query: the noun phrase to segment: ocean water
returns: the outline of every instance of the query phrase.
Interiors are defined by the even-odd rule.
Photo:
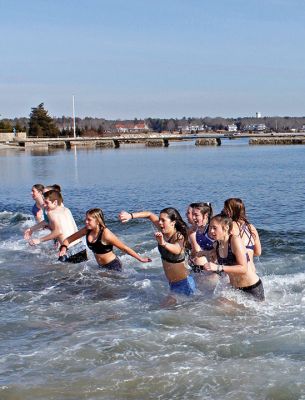
[[[115,150],[78,150],[49,152],[0,150],[1,191],[0,196],[0,400],[129,399],[223,399],[234,400],[257,399],[278,400],[305,399],[305,254],[304,250],[305,234],[304,188],[305,182],[305,146],[249,146],[245,140],[226,141],[221,147],[195,147],[193,143],[170,144],[169,148],[148,149],[142,146],[124,146]],[[191,298],[178,297],[177,305],[165,308],[160,305],[168,293],[168,284],[164,275],[150,223],[141,219],[123,225],[118,222],[117,215],[123,209],[130,211],[147,209],[156,212],[167,206],[174,206],[184,215],[187,205],[195,201],[211,201],[216,212],[220,211],[227,197],[240,197],[245,201],[249,218],[258,229],[264,250],[256,265],[265,287],[266,301],[259,305],[220,283],[213,293],[200,290]],[[89,262],[75,265],[57,263],[55,250],[47,243],[32,249],[23,239],[23,231],[33,224],[31,190],[33,183],[61,184],[65,203],[71,210],[80,228],[87,208],[101,207],[104,211],[109,228],[135,250],[152,258],[152,263],[142,264],[126,255],[120,255],[125,267],[124,273],[103,276],[89,251]]]

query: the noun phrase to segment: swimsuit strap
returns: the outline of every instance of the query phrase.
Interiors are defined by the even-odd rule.
[[[95,241],[91,242],[88,239],[89,233],[90,235],[91,230],[88,230],[86,236],[86,241],[89,248],[96,254],[105,254],[113,250],[113,245],[111,244],[103,244],[102,240],[102,236],[105,228],[100,228],[100,231]]]
[[[181,248],[181,250],[179,254],[176,254],[172,253],[163,246],[162,247],[159,243],[158,245],[158,249],[162,259],[168,262],[173,263],[180,263],[184,261],[185,259],[185,252],[183,248]],[[167,243],[173,244],[175,244],[171,242],[171,240],[177,232],[175,232],[167,241]]]
[[[232,236],[230,235],[228,243],[227,256],[225,257],[221,257],[219,253],[219,249],[220,245],[218,241],[217,242],[216,247],[216,251],[217,255],[218,263],[225,265],[234,265],[235,262],[236,264],[236,258],[233,252],[232,251],[231,244],[231,240]]]
[[[238,225],[240,234],[240,237],[243,238],[244,234],[245,234],[248,239],[248,244],[247,242],[246,248],[252,248],[253,250],[254,245],[253,240],[253,236],[251,232],[250,231],[249,227],[244,223],[242,226]]]
[[[102,236],[105,228],[100,228],[99,234],[95,242],[100,241],[102,241]]]
[[[173,235],[177,234],[177,231],[173,233],[167,241],[168,243],[173,244],[171,241],[171,239],[175,236]]]

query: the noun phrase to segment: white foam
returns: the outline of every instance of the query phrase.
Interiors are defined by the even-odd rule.
[[[0,212],[0,226],[7,226],[12,222],[19,222],[22,224],[20,225],[28,224],[33,225],[34,222],[35,224],[33,216],[29,214],[25,214],[20,212],[13,212],[7,211],[3,210],[5,211]],[[17,216],[21,216],[21,217],[20,221],[14,221],[14,220]]]
[[[134,287],[144,289],[152,286],[151,281],[149,279],[145,279],[141,281],[137,281],[133,283],[133,285]]]

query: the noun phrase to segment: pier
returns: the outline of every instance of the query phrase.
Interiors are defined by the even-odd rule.
[[[234,134],[227,133],[199,134],[192,134],[188,135],[182,134],[141,134],[101,137],[69,137],[47,138],[15,137],[13,140],[4,142],[9,146],[24,148],[48,148],[53,149],[57,148],[70,149],[74,147],[99,148],[119,148],[121,144],[128,144],[141,143],[149,147],[168,147],[170,142],[185,141],[195,141],[195,146],[220,146],[224,140],[230,140],[249,139],[249,145],[305,144],[305,132],[303,133],[273,133],[265,134],[261,133],[257,134],[242,133]]]

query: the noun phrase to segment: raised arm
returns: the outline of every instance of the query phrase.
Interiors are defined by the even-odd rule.
[[[107,228],[104,229],[103,240],[106,242],[113,245],[114,246],[133,257],[139,261],[144,263],[149,262],[151,262],[151,259],[146,257],[142,257],[131,248],[129,247],[125,244],[114,234]]]
[[[133,213],[122,210],[119,215],[119,219],[122,223],[126,223],[130,220],[132,219],[145,218],[150,220],[155,226],[159,228],[159,217],[155,214],[149,211],[131,212]]]

